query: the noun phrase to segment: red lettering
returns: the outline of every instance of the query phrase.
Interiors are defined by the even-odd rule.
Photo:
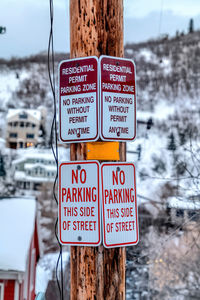
[[[78,170],[76,169],[76,175],[74,170],[72,170],[72,184],[74,184],[74,178],[77,184],[78,182]]]
[[[67,192],[65,188],[62,188],[62,202],[64,202],[64,196],[65,196]]]
[[[82,169],[80,172],[80,180],[83,185],[86,181],[86,173],[85,169]]]

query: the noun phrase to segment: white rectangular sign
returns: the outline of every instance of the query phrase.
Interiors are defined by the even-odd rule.
[[[130,141],[136,139],[136,84],[135,65],[133,61],[129,59],[124,59],[116,57],[105,56],[101,56],[99,61],[100,77],[100,116],[101,114],[100,123],[101,127],[100,132],[100,136],[102,140],[107,141]]]
[[[102,195],[103,215],[103,242],[105,247],[108,248],[128,246],[137,244],[139,240],[138,219],[137,205],[136,192],[136,180],[135,167],[133,163],[120,162],[118,163],[103,163],[101,167]]]
[[[60,164],[59,169],[59,208],[58,215],[59,239],[62,244],[85,246],[98,246],[101,242],[101,209],[100,204],[99,171],[99,165],[98,161],[82,161],[80,162],[77,161],[73,162],[65,162]]]
[[[72,59],[61,62],[59,66],[59,137],[62,142],[67,143],[74,143],[92,141],[96,141],[99,136],[99,116],[98,83],[98,61],[97,57],[86,57],[84,58]]]

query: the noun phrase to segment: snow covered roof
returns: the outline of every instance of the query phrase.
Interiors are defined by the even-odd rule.
[[[27,160],[28,159],[35,159],[48,161],[55,161],[53,154],[51,149],[40,149],[29,147],[30,148],[22,149],[18,149],[17,151],[17,155],[20,157],[12,162],[14,163],[12,164],[16,164]]]
[[[184,200],[180,198],[172,197],[170,198],[169,198],[167,202],[168,206],[168,207],[173,208],[183,209],[188,210],[200,210],[200,201]]]
[[[36,200],[32,197],[28,198],[10,198],[0,199],[0,270],[4,270],[25,271],[26,267],[26,261],[32,237],[34,231],[36,211]]]
[[[27,163],[24,165],[24,169],[26,170],[30,170],[34,169],[41,168],[47,171],[56,171],[57,167],[56,168],[56,164],[52,165],[47,165],[40,163]]]
[[[50,177],[34,176],[27,176],[25,172],[21,171],[16,171],[14,175],[14,180],[17,181],[31,182],[38,183],[46,182],[50,182],[54,181],[54,177]]]
[[[7,119],[8,119],[12,117],[21,113],[26,113],[38,120],[40,121],[41,119],[41,112],[40,110],[32,109],[10,109],[8,110]]]

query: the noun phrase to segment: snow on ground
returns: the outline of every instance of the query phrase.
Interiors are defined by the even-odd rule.
[[[60,147],[58,147],[58,160],[60,164],[60,162],[69,161],[70,159],[70,148]]]
[[[25,69],[20,71],[20,78],[21,79],[17,78],[17,71],[9,69],[9,70],[4,69],[6,70],[1,70],[0,75],[0,108],[2,109],[6,109],[6,105],[8,101],[12,97],[12,93],[15,92],[19,85],[20,81],[27,77],[28,77],[28,71]]]
[[[53,279],[53,276],[55,276],[55,270],[59,254],[60,253],[49,253],[45,255],[39,260],[39,261],[37,265],[36,272],[36,294],[40,292],[41,292],[45,293],[48,283],[48,281]],[[63,264],[63,269],[65,268],[67,263],[69,260],[70,256],[69,252],[63,252],[62,256]],[[61,264],[59,260],[58,271],[62,268],[60,268]]]
[[[153,61],[154,63],[157,59],[154,53],[150,50],[146,48],[144,48],[140,50],[138,54],[140,55],[138,56],[142,56],[145,60],[145,61],[150,62],[151,60],[151,62]]]
[[[176,104],[168,103],[163,99],[164,100],[160,100],[154,107],[154,111],[153,112],[147,111],[142,111],[138,110],[137,113],[137,119],[142,121],[146,121],[150,118],[154,119],[153,120],[165,121],[170,117],[168,116],[174,115],[176,106],[174,105]]]

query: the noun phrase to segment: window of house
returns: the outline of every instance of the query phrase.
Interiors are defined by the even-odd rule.
[[[4,284],[2,283],[0,283],[0,300],[4,300]]]
[[[33,122],[32,124],[32,128],[35,128],[36,126]]]
[[[47,174],[48,178],[50,175],[50,173],[48,171]]]
[[[20,127],[24,127],[24,122],[20,122]]]
[[[28,117],[28,115],[24,112],[23,112],[19,114],[19,118],[22,119],[27,119]]]
[[[176,216],[179,217],[184,217],[184,210],[182,209],[177,209],[176,212]]]
[[[30,139],[34,138],[34,134],[31,134],[27,133],[26,136],[26,138],[30,138]]]
[[[190,211],[188,211],[188,218],[195,221],[199,219],[198,218],[196,211],[192,210]]]
[[[28,121],[26,124],[26,127],[29,127],[30,125],[30,123]]]
[[[11,133],[9,134],[10,138],[17,138],[18,134],[16,133]]]
[[[19,126],[18,125],[18,122],[14,122],[13,125],[15,127]]]

